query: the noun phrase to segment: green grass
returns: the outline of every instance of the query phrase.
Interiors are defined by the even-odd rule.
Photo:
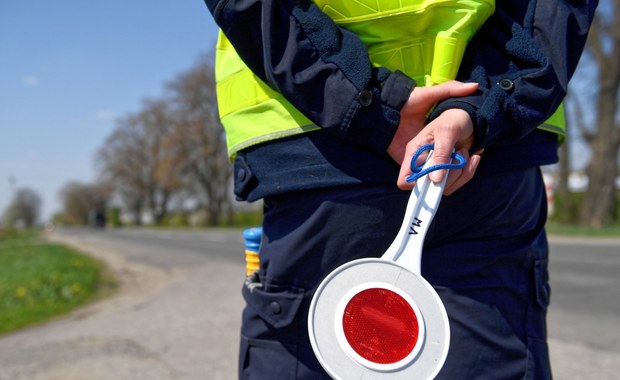
[[[97,295],[102,283],[110,281],[106,277],[103,264],[64,245],[48,243],[38,238],[35,232],[19,233],[6,232],[0,233],[0,335],[68,312],[90,300]]]
[[[549,235],[570,236],[593,237],[613,237],[620,238],[620,224],[615,224],[599,228],[595,228],[579,225],[558,223],[553,221],[549,221],[546,226],[546,229]]]

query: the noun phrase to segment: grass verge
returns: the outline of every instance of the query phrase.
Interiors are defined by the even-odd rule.
[[[64,314],[100,295],[103,289],[112,289],[114,281],[102,263],[71,248],[60,244],[48,243],[39,238],[37,232],[15,233],[17,232],[0,232],[0,334],[5,333]]]
[[[569,224],[563,224],[552,221],[546,223],[546,230],[549,235],[568,236],[593,237],[610,237],[620,238],[620,224],[611,225],[600,228],[595,228],[586,226]]]

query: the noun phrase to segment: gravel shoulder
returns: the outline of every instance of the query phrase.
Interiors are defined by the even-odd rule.
[[[89,305],[63,317],[0,338],[0,380],[70,380],[87,379],[92,380],[115,379],[231,379],[236,377],[236,364],[240,315],[243,304],[240,294],[240,287],[243,280],[242,268],[237,264],[217,261],[188,269],[168,271],[127,262],[120,253],[74,240],[68,241],[55,235],[54,240],[66,243],[106,262],[119,278],[121,288],[111,297]]]

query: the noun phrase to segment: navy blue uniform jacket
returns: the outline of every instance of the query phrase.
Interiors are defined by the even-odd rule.
[[[398,125],[400,110],[409,96],[413,83],[405,74],[372,65],[363,44],[356,35],[337,25],[309,0],[204,0],[216,21],[247,65],[264,81],[283,95],[324,131],[309,137],[291,139],[286,146],[261,148],[260,157],[254,154],[252,168],[247,167],[244,153],[236,164],[238,186],[236,192],[241,199],[255,199],[275,191],[285,191],[350,182],[380,180],[367,173],[369,169],[383,167],[378,161],[389,161],[386,151]],[[598,1],[531,0],[527,1],[496,1],[496,10],[468,46],[457,79],[462,81],[479,83],[479,90],[471,96],[443,100],[433,111],[431,119],[447,108],[461,108],[469,113],[474,123],[475,149],[485,148],[479,171],[510,170],[557,162],[557,137],[537,129],[556,109],[566,94],[568,83],[577,66]],[[312,164],[322,166],[321,173],[326,182],[309,182],[306,173],[296,179],[302,183],[286,186],[284,178],[292,179],[286,169],[274,170],[274,158],[291,150],[318,157]],[[248,170],[271,176],[272,181],[263,181],[261,192],[247,184]],[[357,166],[366,168],[365,175],[347,166],[333,170],[334,163],[350,160],[353,153]],[[346,148],[331,142],[335,136],[349,143]]]

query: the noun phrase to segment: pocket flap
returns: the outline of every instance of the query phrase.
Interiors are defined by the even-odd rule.
[[[264,320],[276,328],[281,328],[290,325],[294,319],[304,298],[304,289],[287,290],[274,292],[272,291],[267,292],[261,287],[256,287],[251,290],[246,286],[244,286],[242,292],[244,298],[249,306],[253,308]]]
[[[548,308],[550,301],[550,295],[551,291],[549,283],[548,264],[548,259],[539,259],[534,261],[534,270],[536,290],[536,299],[539,306],[543,308]]]

